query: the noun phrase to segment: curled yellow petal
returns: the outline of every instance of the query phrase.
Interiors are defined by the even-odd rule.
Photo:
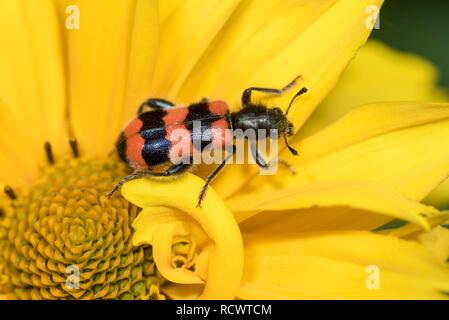
[[[135,231],[133,237],[133,245],[138,246],[147,243],[152,244],[152,238],[159,224],[166,223],[171,223],[175,222],[186,221],[185,215],[167,207],[162,207],[152,206],[151,209],[143,209],[136,218],[133,222],[133,227]]]
[[[165,206],[175,208],[187,214],[200,225],[202,229],[214,243],[214,249],[210,256],[207,273],[207,279],[205,288],[201,298],[230,299],[234,298],[240,284],[243,268],[243,248],[240,231],[231,213],[217,194],[210,188],[200,209],[196,207],[199,193],[204,183],[203,180],[191,174],[187,174],[179,179],[168,182],[155,181],[148,179],[142,179],[131,181],[123,186],[122,193],[127,200],[142,208],[150,209],[154,206]]]
[[[172,282],[182,284],[200,284],[204,282],[198,274],[183,267],[177,267],[172,255],[173,243],[175,238],[181,236],[189,237],[193,236],[200,247],[205,241],[204,237],[198,237],[198,234],[192,235],[192,226],[195,222],[188,216],[179,211],[166,207],[151,207],[141,211],[138,216],[133,222],[133,226],[135,230],[133,237],[133,245],[136,246],[147,244],[153,245],[153,256],[158,269],[163,277]]]
[[[172,268],[172,240],[174,235],[179,235],[181,232],[182,224],[176,223],[171,224],[163,224],[158,227],[153,237],[152,245],[153,247],[153,256],[158,269],[164,278],[172,282],[183,284],[200,284],[204,282],[192,272],[183,268]]]

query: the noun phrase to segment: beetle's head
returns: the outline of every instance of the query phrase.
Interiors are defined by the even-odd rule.
[[[293,135],[294,131],[294,127],[292,123],[288,119],[286,115],[280,108],[275,107],[275,108],[268,109],[268,117],[272,127],[278,130],[279,135],[285,135],[289,136]]]
[[[276,112],[278,119],[278,129],[279,133],[283,135],[285,143],[289,150],[293,155],[298,155],[298,153],[294,148],[289,145],[287,140],[287,136],[292,136],[294,133],[294,126],[292,122],[288,120],[287,116],[292,105],[296,98],[303,94],[307,92],[308,90],[307,88],[303,87],[302,89],[298,91],[294,97],[292,99],[285,113],[286,114],[282,113],[282,110],[278,108],[272,109]]]

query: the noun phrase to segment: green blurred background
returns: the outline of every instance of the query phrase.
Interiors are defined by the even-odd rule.
[[[386,0],[381,10],[380,17],[380,29],[373,31],[372,38],[381,40],[392,47],[402,51],[413,52],[426,58],[439,68],[440,74],[439,85],[449,89],[449,0]]]

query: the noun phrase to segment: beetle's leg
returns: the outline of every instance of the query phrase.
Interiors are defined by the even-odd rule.
[[[254,142],[250,142],[250,149],[253,157],[259,167],[266,169],[268,169],[270,165],[268,164],[266,160],[262,157],[257,149],[257,144]]]
[[[127,176],[126,176],[120,180],[106,196],[110,199],[114,193],[119,189],[120,189],[122,185],[129,181],[143,177],[154,176],[154,172],[147,170],[148,171],[143,171],[135,170],[134,172]]]
[[[229,153],[225,158],[221,164],[207,177],[206,182],[202,188],[199,195],[198,199],[197,208],[200,208],[203,200],[206,194],[208,187],[213,180],[224,168],[228,161],[232,158],[235,151],[235,148],[233,148],[233,152]]]
[[[178,164],[172,166],[166,170],[163,174],[163,175],[167,176],[171,176],[179,174],[189,170],[192,166],[192,161],[189,162],[191,163],[184,163],[182,162]]]
[[[155,172],[148,170],[135,170],[134,172],[120,180],[107,195],[108,199],[124,184],[129,181],[140,178],[145,177],[166,177],[175,175],[187,171],[192,167],[191,163],[184,163],[180,163],[172,166],[163,172]]]
[[[261,155],[257,152],[255,153],[257,154],[253,154],[254,159],[255,157],[256,162],[259,166],[260,167],[264,169],[268,169],[271,165],[271,163],[266,162]],[[283,166],[293,175],[297,174],[295,169],[290,163],[283,159],[279,159],[275,162]]]
[[[271,164],[266,161],[260,154],[257,149],[257,147],[255,143],[251,143],[250,147],[251,149],[252,155],[256,162],[258,166],[264,169],[268,169],[269,168]],[[281,165],[285,167],[292,175],[296,175],[296,171],[292,165],[287,161],[283,159],[278,159],[276,162]]]
[[[252,91],[256,91],[261,92],[268,93],[276,95],[280,95],[287,91],[296,85],[297,80],[301,78],[301,76],[297,76],[295,79],[281,89],[266,88],[256,87],[251,87],[244,90],[242,96],[242,107],[246,107],[251,104],[251,97]]]
[[[150,98],[143,102],[140,106],[137,113],[138,114],[142,113],[146,107],[147,108],[157,110],[164,110],[170,108],[174,106],[174,104],[169,101],[163,99],[155,98]]]

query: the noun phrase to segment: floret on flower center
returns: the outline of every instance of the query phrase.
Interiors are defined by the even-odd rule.
[[[116,196],[109,200],[104,196],[119,179],[126,174],[126,167],[116,159],[108,158],[94,160],[76,158],[57,162],[45,169],[40,179],[23,190],[17,190],[14,195],[16,199],[0,200],[1,215],[0,220],[0,293],[11,293],[22,299],[164,299],[158,288],[166,281],[158,273],[153,259],[151,246],[132,246],[133,231],[131,225],[139,210],[122,197]]]

